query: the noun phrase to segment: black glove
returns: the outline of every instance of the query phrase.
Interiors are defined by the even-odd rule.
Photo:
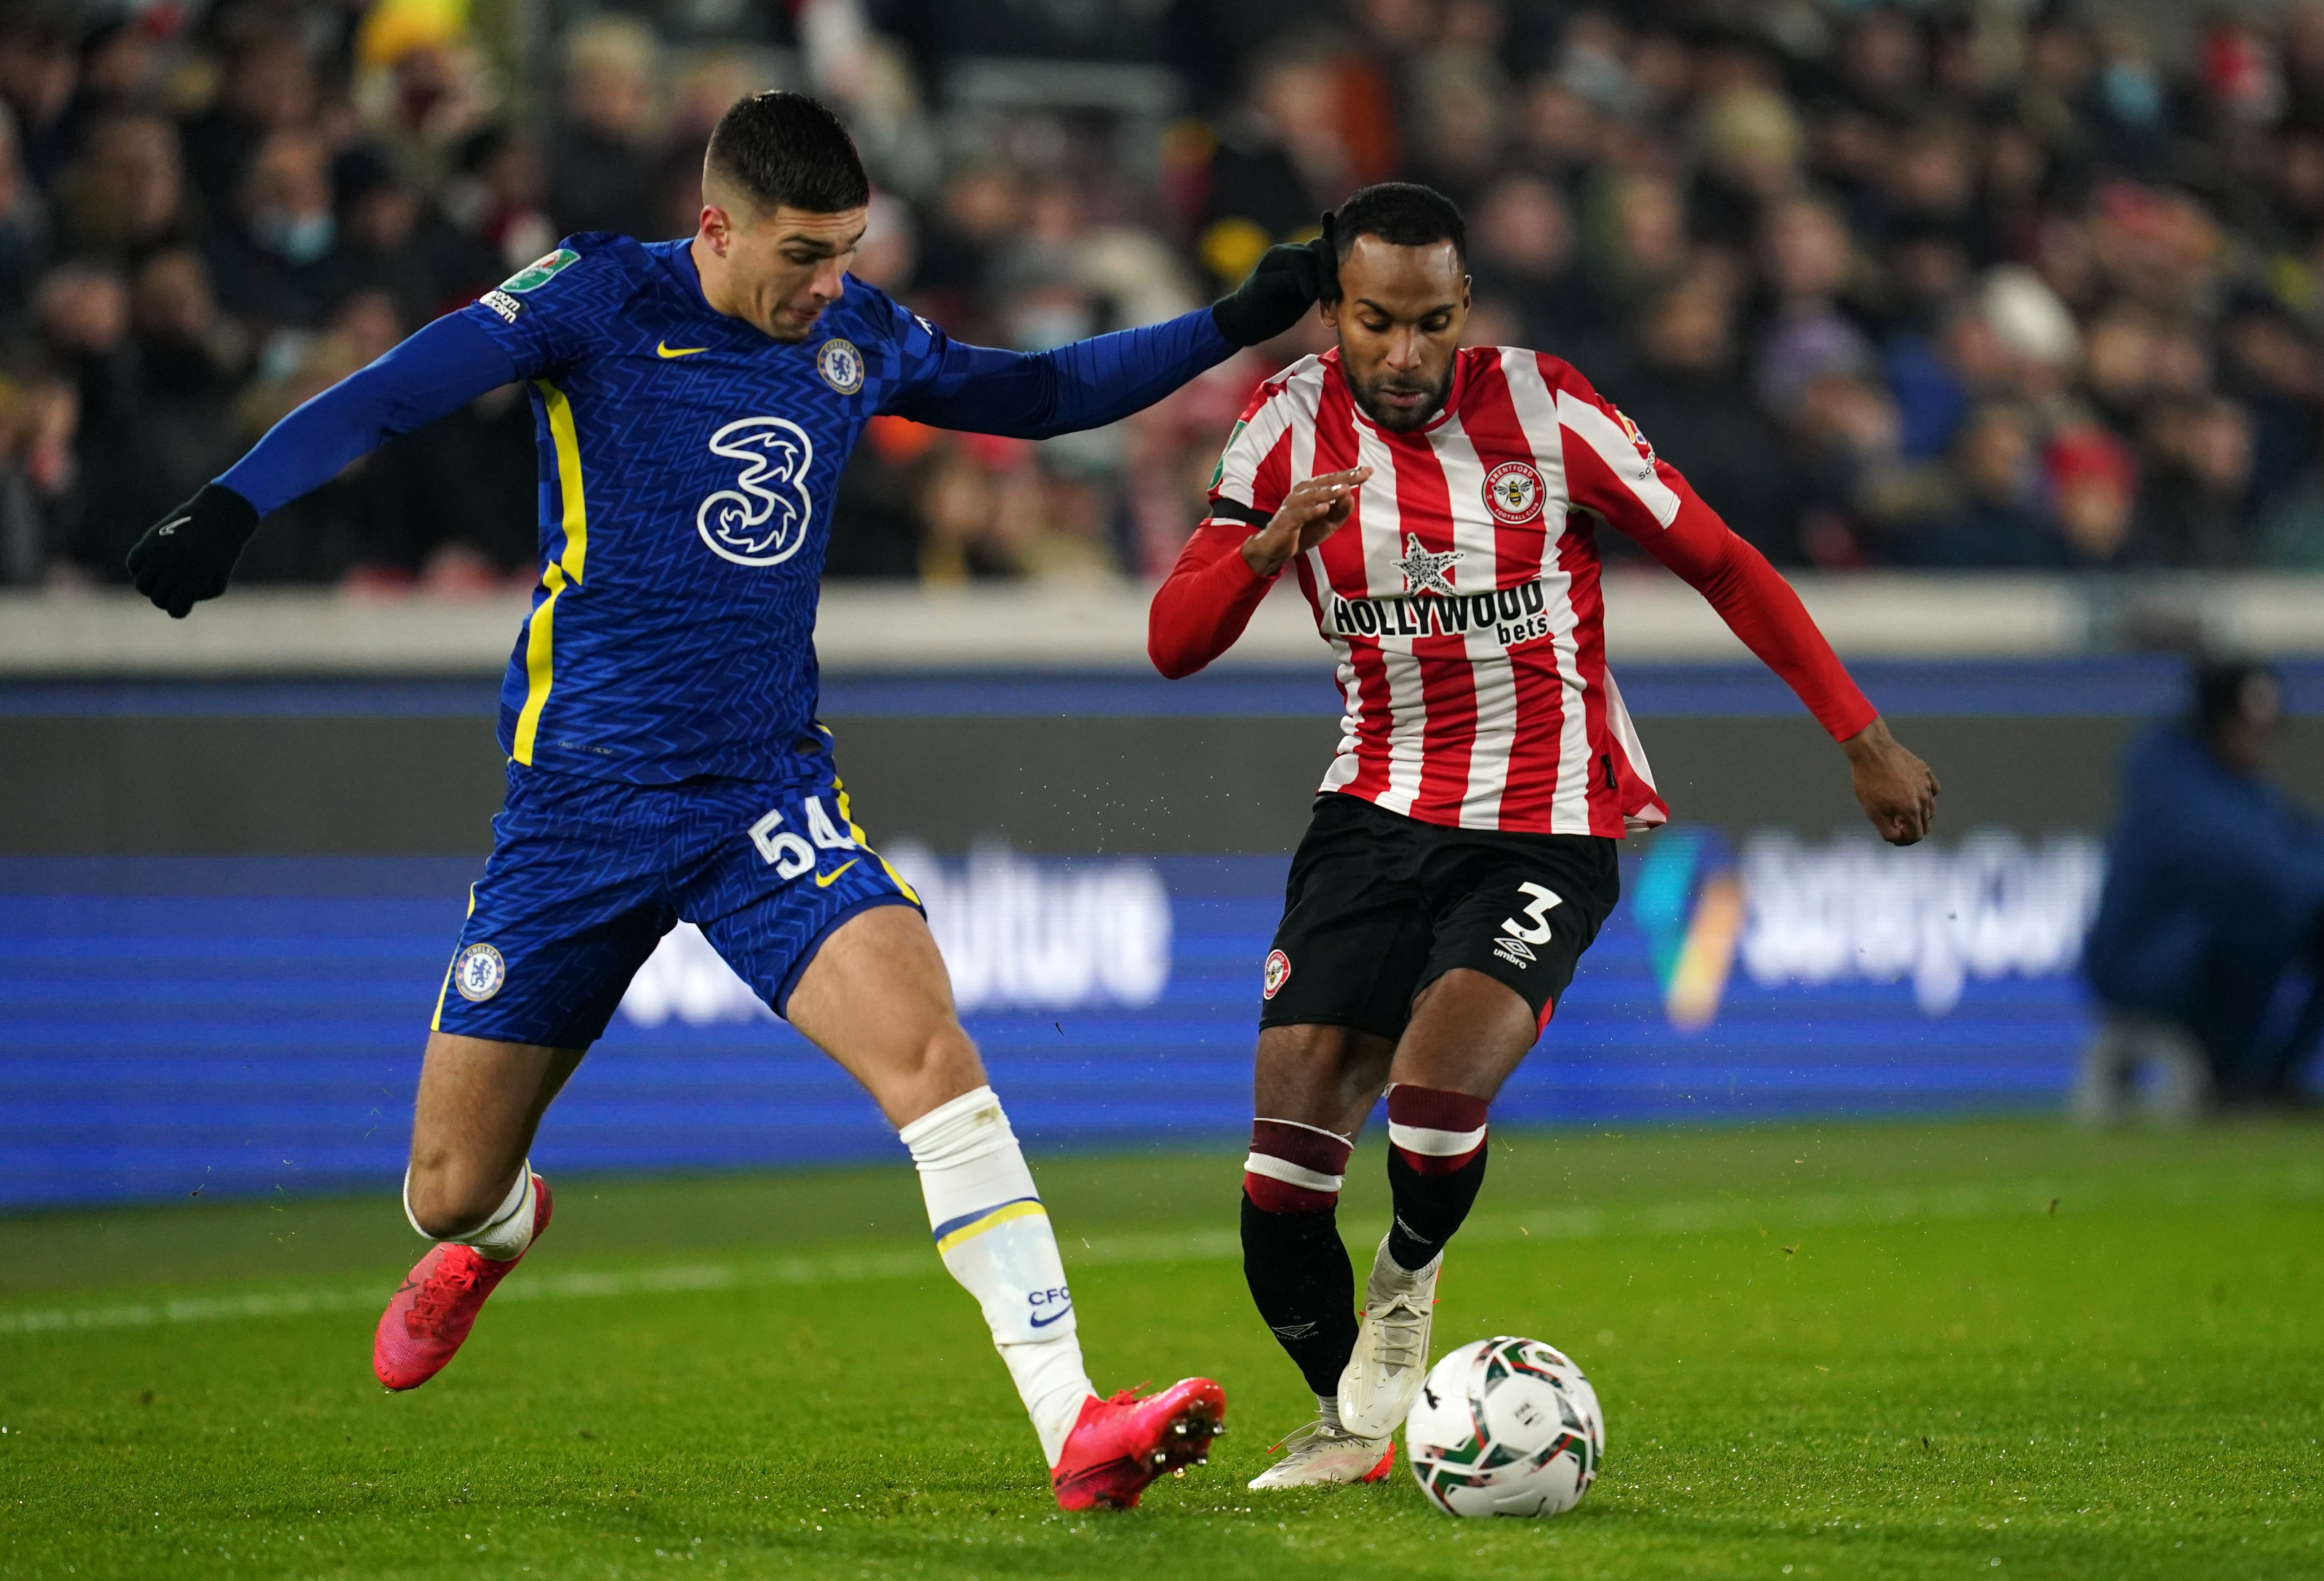
[[[1270,247],[1235,291],[1213,303],[1211,313],[1222,335],[1236,346],[1249,347],[1274,338],[1294,328],[1314,302],[1338,298],[1335,247],[1332,235],[1333,215],[1324,214],[1322,235],[1305,244],[1282,244]]]
[[[149,530],[129,551],[125,561],[136,590],[175,618],[185,618],[195,603],[218,596],[226,590],[232,569],[260,523],[255,506],[231,489],[212,482]]]

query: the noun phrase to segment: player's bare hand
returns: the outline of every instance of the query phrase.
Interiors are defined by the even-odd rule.
[[[1850,763],[1854,791],[1861,806],[1883,839],[1895,846],[1910,846],[1924,838],[1932,825],[1941,785],[1926,763],[1895,740],[1884,720],[1876,717],[1872,724],[1842,744]]]
[[[1372,475],[1370,467],[1360,467],[1309,478],[1291,489],[1266,526],[1245,540],[1240,550],[1254,574],[1263,577],[1273,576],[1296,555],[1312,549],[1327,538],[1349,519],[1355,499],[1355,491]]]

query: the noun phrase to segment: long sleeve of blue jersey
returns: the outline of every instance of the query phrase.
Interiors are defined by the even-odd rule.
[[[1031,439],[1103,426],[1147,407],[1236,352],[1205,308],[1156,324],[1092,337],[1041,353],[1028,354],[963,344],[923,319],[897,306],[899,376],[882,410],[932,426]]]
[[[424,424],[517,377],[511,357],[466,313],[439,317],[374,362],[306,402],[273,426],[252,449],[216,481],[244,497],[263,515],[317,488],[392,437]]]

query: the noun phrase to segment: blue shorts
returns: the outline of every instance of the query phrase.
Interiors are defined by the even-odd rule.
[[[844,920],[872,906],[920,903],[915,892],[868,845],[849,817],[848,799],[825,761],[798,782],[709,779],[647,786],[509,764],[507,800],[494,820],[494,850],[478,883],[430,1025],[461,1036],[584,1049],[602,1034],[633,976],[663,936],[681,919],[696,925],[728,964],[779,1015],[821,942]]]

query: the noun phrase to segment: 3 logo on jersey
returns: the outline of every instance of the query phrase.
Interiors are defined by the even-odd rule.
[[[738,565],[759,567],[778,564],[791,558],[805,542],[813,508],[806,480],[813,458],[813,443],[800,425],[781,417],[756,416],[727,423],[712,435],[707,446],[714,455],[744,464],[733,485],[707,495],[697,508],[697,530],[704,542],[718,556]]]
[[[744,465],[733,487],[708,494],[697,508],[697,530],[705,543],[720,557],[736,564],[761,568],[789,559],[806,541],[813,507],[806,479],[814,457],[812,441],[801,426],[783,417],[758,416],[730,422],[714,433],[707,446],[713,454]],[[867,367],[862,352],[852,341],[835,337],[819,347],[815,363],[820,376],[838,393],[849,396],[862,389]]]

